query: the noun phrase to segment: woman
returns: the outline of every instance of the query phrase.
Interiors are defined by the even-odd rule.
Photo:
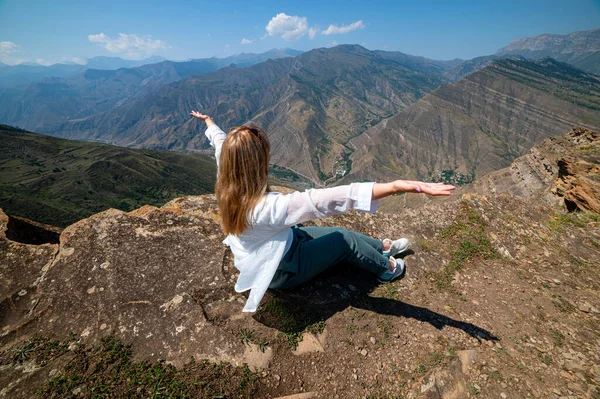
[[[340,263],[361,267],[377,275],[381,282],[390,281],[404,276],[404,262],[393,257],[408,248],[408,243],[406,239],[380,241],[345,229],[318,227],[295,227],[300,223],[314,219],[342,213],[351,209],[373,213],[377,210],[378,199],[401,192],[418,192],[436,196],[449,194],[454,187],[446,184],[398,180],[387,183],[353,183],[349,185],[323,189],[316,189],[284,195],[270,191],[268,184],[268,171],[270,146],[268,138],[261,128],[242,126],[234,128],[226,135],[209,116],[193,110],[192,116],[205,122],[207,126],[205,134],[214,148],[218,169],[216,192],[222,228],[228,237],[223,241],[233,251],[235,266],[241,271],[234,289],[238,292],[251,291],[243,311],[255,312],[267,289],[289,288],[302,284],[327,269]]]

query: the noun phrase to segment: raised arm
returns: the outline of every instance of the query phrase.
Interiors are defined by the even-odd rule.
[[[205,122],[207,127],[205,134],[209,140],[211,145],[215,148],[215,156],[218,167],[219,162],[219,158],[222,144],[226,137],[226,134],[218,127],[210,116],[201,113],[197,111],[192,111],[190,115],[196,118]]]

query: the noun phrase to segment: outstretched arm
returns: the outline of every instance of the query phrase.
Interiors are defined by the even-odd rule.
[[[353,183],[349,185],[322,189],[313,189],[302,192],[297,192],[281,197],[286,199],[285,205],[286,209],[285,218],[278,223],[290,226],[317,218],[326,217],[346,212],[351,209],[374,213],[379,205],[377,200],[397,193],[406,192],[424,193],[433,196],[448,196],[455,187],[441,183],[429,183],[425,182],[396,180],[388,183]]]

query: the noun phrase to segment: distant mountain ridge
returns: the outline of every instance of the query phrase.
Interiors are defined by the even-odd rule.
[[[201,75],[194,75],[139,96],[123,105],[80,120],[73,120],[44,131],[69,138],[106,140],[121,145],[139,148],[167,149],[181,151],[195,151],[207,149],[208,144],[203,134],[203,126],[189,117],[190,110],[198,108],[213,116],[224,129],[252,121],[264,127],[269,134],[272,144],[272,162],[288,167],[318,183],[332,177],[337,173],[335,164],[349,155],[348,140],[363,133],[366,129],[417,100],[425,94],[445,83],[439,72],[432,73],[430,64],[415,67],[416,57],[370,51],[358,45],[344,45],[331,48],[315,49],[292,58],[272,60],[246,68],[225,68]]]
[[[600,75],[600,29],[596,29],[586,31],[574,32],[566,35],[544,34],[532,37],[513,40],[509,45],[497,51],[496,56],[518,55],[532,59],[540,59],[546,57],[551,57],[559,61],[568,63],[583,70]]]
[[[49,132],[57,126],[67,121],[84,118],[120,105],[142,94],[156,89],[164,85],[194,74],[200,74],[216,70],[235,61],[244,66],[252,65],[270,59],[286,57],[299,52],[291,49],[274,50],[259,54],[242,54],[222,59],[214,58],[193,60],[184,62],[165,61],[133,68],[121,68],[117,70],[104,70],[88,69],[84,72],[66,79],[52,78],[30,84],[24,88],[0,87],[0,122],[40,132]]]
[[[508,46],[504,47],[497,52],[499,55],[511,53],[518,51],[547,52],[562,54],[569,53],[584,53],[592,51],[600,51],[600,29],[575,32],[564,35],[550,34],[544,34],[537,36],[513,40]]]
[[[243,53],[223,58],[192,59],[187,61],[167,61],[164,57],[154,56],[141,60],[128,60],[117,57],[110,57],[100,56],[89,58],[86,65],[71,63],[59,63],[48,66],[43,66],[38,64],[30,65],[23,64],[11,66],[6,65],[0,72],[0,85],[22,85],[49,78],[69,78],[90,69],[103,70],[117,70],[123,68],[134,68],[164,62],[179,64],[202,62],[212,65],[215,70],[233,63],[241,67],[252,65],[270,58],[274,59],[283,57],[299,55],[301,51],[285,48],[283,49],[272,49],[263,53]]]
[[[547,58],[535,62],[519,60],[498,60],[479,71],[471,74],[457,82],[439,88],[392,117],[385,120],[350,142],[356,149],[350,158],[353,170],[342,181],[393,179],[404,177],[435,180],[466,181],[473,177],[508,166],[512,160],[521,155],[542,139],[559,134],[575,125],[579,125],[596,130],[600,129],[600,77],[586,73],[567,64]]]

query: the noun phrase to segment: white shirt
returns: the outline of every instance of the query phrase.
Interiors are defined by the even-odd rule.
[[[348,185],[324,189],[312,189],[302,192],[296,192],[285,195],[274,192],[267,193],[262,201],[256,206],[250,219],[252,225],[239,236],[230,235],[222,242],[231,248],[235,265],[240,272],[235,288],[236,292],[251,290],[243,312],[255,312],[265,293],[281,260],[291,245],[293,238],[291,226],[317,218],[339,214],[352,209],[373,213],[377,210],[378,202],[372,200],[372,191],[374,183],[353,183]],[[206,130],[205,134],[214,148],[218,166],[221,147],[226,135],[218,126],[214,125]]]

